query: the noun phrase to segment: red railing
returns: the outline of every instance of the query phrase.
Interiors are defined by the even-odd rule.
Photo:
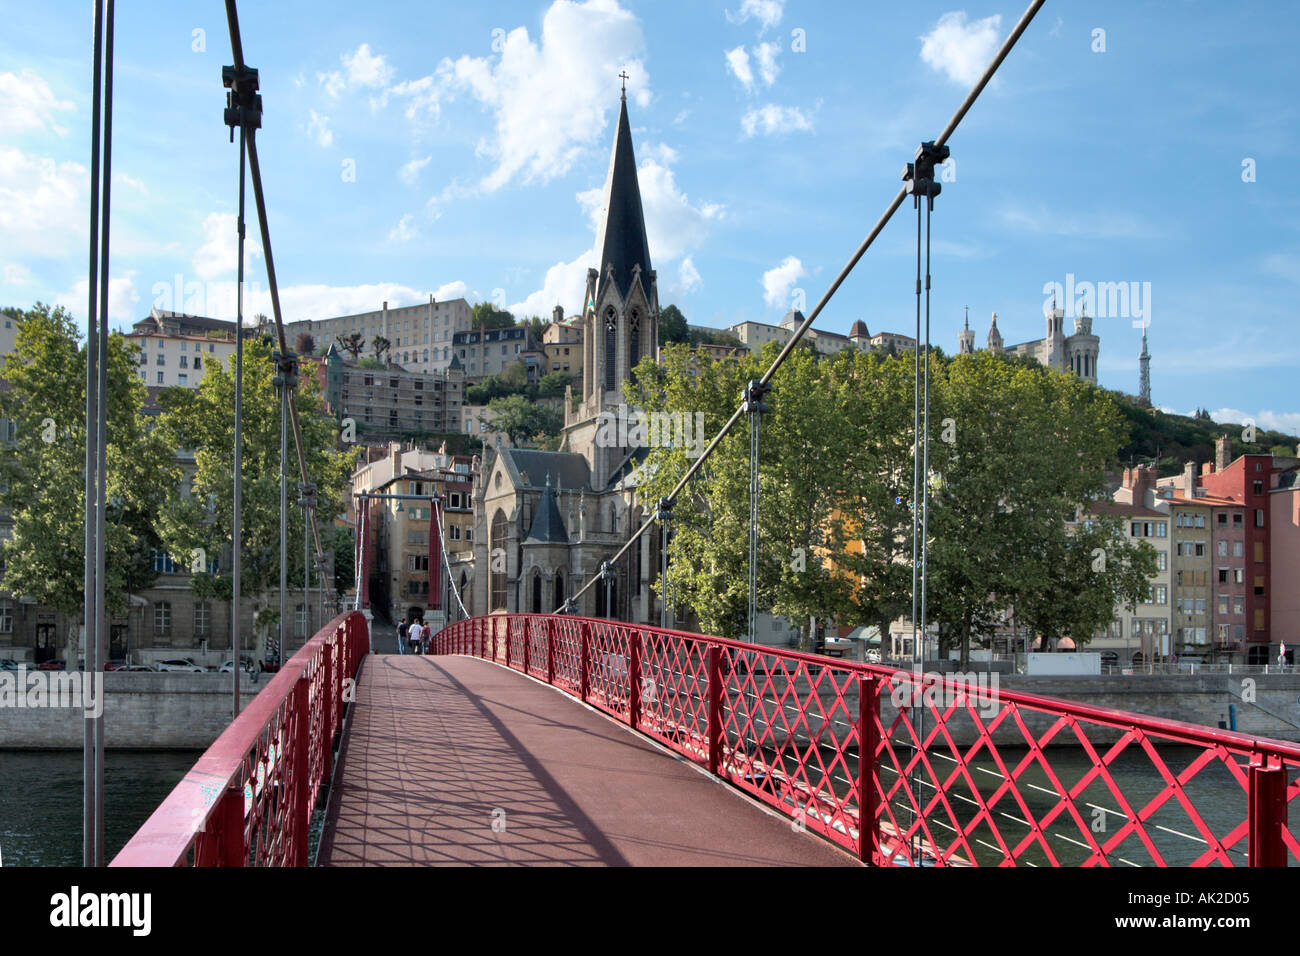
[[[1231,865],[1284,866],[1300,864],[1300,836],[1288,820],[1288,807],[1300,797],[1300,745],[999,688],[976,674],[943,677],[843,661],[694,634],[572,616],[496,615],[459,621],[434,636],[433,653],[477,656],[529,674],[613,716],[874,865]]]
[[[295,654],[225,730],[114,859],[111,866],[304,866],[308,863],[309,827],[321,790],[331,774],[332,744],[342,724],[342,711],[362,658],[369,652],[369,632],[364,615],[355,611],[335,617]]]

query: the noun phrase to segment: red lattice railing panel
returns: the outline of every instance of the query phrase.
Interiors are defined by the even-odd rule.
[[[1000,689],[987,676],[921,674],[676,631],[561,615],[496,615],[456,622],[434,638],[434,653],[472,654],[528,671],[699,763],[742,791],[791,817],[801,826],[877,865],[1181,866],[1300,865],[1300,745]]]

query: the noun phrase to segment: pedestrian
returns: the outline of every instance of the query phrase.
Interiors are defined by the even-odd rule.
[[[408,631],[408,623],[404,618],[399,624],[397,630],[399,641],[398,640],[399,654],[404,654],[406,651],[406,643]]]
[[[421,644],[422,628],[418,617],[410,626],[407,631],[407,636],[410,646],[410,652],[418,655]]]
[[[431,634],[431,630],[422,617],[418,620],[421,628],[421,653],[427,655]]]

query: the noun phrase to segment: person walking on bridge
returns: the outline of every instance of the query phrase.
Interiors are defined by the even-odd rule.
[[[406,654],[406,643],[408,635],[408,623],[405,619],[401,619],[397,628],[399,654]]]
[[[407,638],[409,642],[411,654],[416,654],[420,653],[423,630],[419,619],[417,618],[410,626],[407,631]]]

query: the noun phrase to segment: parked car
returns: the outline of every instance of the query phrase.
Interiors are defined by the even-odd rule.
[[[55,671],[61,671],[66,669],[66,661],[62,659],[50,659],[38,665],[38,670]]]
[[[19,666],[17,662],[11,659],[0,659],[0,671],[12,671],[17,670]]]
[[[129,667],[129,661],[125,659],[116,659],[105,662],[104,669],[106,672],[111,671],[124,670]]]
[[[175,671],[205,673],[206,669],[202,666],[189,659],[171,659],[157,662],[157,670],[164,672]]]
[[[241,669],[246,672],[251,673],[256,669],[252,658],[241,656]],[[220,666],[219,671],[222,673],[233,673],[234,667],[233,659],[228,659]]]
[[[156,672],[156,670],[153,666],[141,664],[130,664],[118,669],[130,672]]]

